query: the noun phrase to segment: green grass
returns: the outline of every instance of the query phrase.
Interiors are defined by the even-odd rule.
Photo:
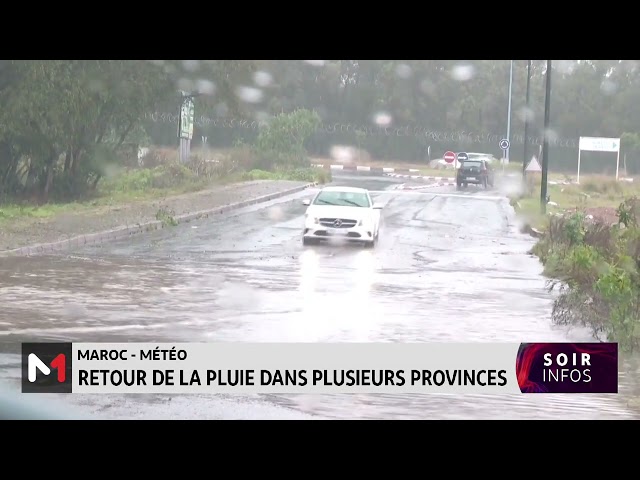
[[[212,186],[253,180],[284,180],[325,183],[331,181],[331,172],[315,169],[281,169],[273,172],[258,170],[215,177],[199,177],[183,165],[169,165],[148,169],[138,169],[121,172],[102,181],[92,196],[79,201],[60,203],[53,202],[39,206],[27,204],[7,203],[0,203],[0,228],[10,223],[50,218],[60,214],[79,212],[106,206],[129,204],[164,197],[199,191]]]
[[[308,182],[311,183],[316,182],[320,184],[324,184],[331,181],[331,172],[323,169],[313,168],[302,168],[298,169],[284,169],[273,171],[253,170],[239,174],[238,178],[243,181],[262,180],[282,180]]]
[[[640,185],[628,182],[620,182],[610,177],[596,176],[582,177],[580,185],[548,185],[547,193],[551,199],[546,209],[548,214],[561,213],[568,210],[604,207],[616,208],[627,198],[640,194]],[[540,177],[528,180],[527,195],[512,198],[511,201],[520,217],[533,227],[543,230],[547,227],[549,216],[541,214],[540,193]]]
[[[49,204],[41,206],[36,206],[13,204],[0,204],[0,226],[20,219],[42,219],[54,216],[61,213],[80,210],[86,206],[81,203],[72,202],[74,203],[56,204]]]

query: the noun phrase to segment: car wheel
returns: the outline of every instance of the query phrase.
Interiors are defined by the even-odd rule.
[[[314,244],[314,240],[313,240],[309,238],[303,237],[302,242],[304,247],[305,246],[312,245]]]
[[[368,249],[371,249],[375,247],[376,241],[374,240],[370,241],[365,241],[364,243],[364,247]]]

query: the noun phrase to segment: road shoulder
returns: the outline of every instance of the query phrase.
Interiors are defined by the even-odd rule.
[[[27,255],[61,250],[86,243],[99,243],[180,223],[212,213],[219,213],[251,204],[269,200],[302,190],[309,184],[305,182],[264,180],[217,186],[196,192],[120,205],[109,206],[75,212],[65,212],[45,219],[29,218],[4,226],[0,232],[0,256],[13,255]]]

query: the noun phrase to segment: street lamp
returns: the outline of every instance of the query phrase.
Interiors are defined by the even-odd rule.
[[[506,137],[509,142],[511,141],[510,133],[511,127],[511,115],[512,95],[513,73],[513,59],[510,62],[510,68],[508,102],[508,109],[507,128],[507,132]],[[510,146],[505,151],[505,158],[503,161],[503,170],[505,165],[509,160],[509,152]]]
[[[546,215],[547,197],[547,179],[549,156],[549,139],[550,106],[551,82],[551,60],[547,60],[546,77],[545,109],[544,112],[544,127],[543,138],[542,161],[541,188],[540,200],[541,206],[541,213]]]
[[[523,164],[523,170],[522,172],[524,180],[526,177],[526,169],[528,162],[528,131],[530,111],[530,89],[531,71],[531,67],[532,61],[528,59],[527,68],[526,97],[525,123],[524,128],[524,141]]]

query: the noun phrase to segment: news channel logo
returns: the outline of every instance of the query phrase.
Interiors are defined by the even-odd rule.
[[[22,368],[21,382],[22,386],[22,393],[72,393],[72,343],[23,343],[21,356]]]
[[[533,343],[521,344],[517,355],[516,372],[518,383],[522,393],[618,393],[618,343],[590,342],[588,343]]]

